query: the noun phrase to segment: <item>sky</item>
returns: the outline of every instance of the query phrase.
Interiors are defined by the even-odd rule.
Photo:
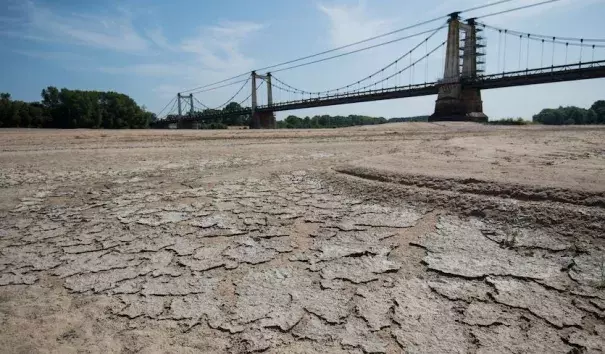
[[[447,13],[496,1],[492,0],[290,0],[236,0],[214,1],[180,0],[168,1],[156,0],[90,1],[70,0],[2,0],[4,10],[0,15],[0,47],[3,63],[0,67],[0,92],[9,92],[15,100],[38,101],[43,88],[51,86],[88,90],[109,90],[125,93],[149,110],[158,113],[178,92],[208,84],[259,68],[330,49],[441,16],[442,20],[401,32],[331,54],[337,54],[444,26]],[[423,43],[413,54],[414,62],[447,39],[445,30],[441,30],[424,43],[429,33],[373,49],[316,64],[273,73],[275,77],[297,88],[309,91],[322,91],[353,83],[392,62],[418,44]],[[605,0],[563,0],[546,5],[486,18],[484,22],[493,26],[529,33],[582,38],[605,38]],[[529,119],[543,108],[573,105],[588,107],[597,99],[604,99],[605,78],[592,80],[482,91],[484,111],[491,119],[518,117]],[[429,114],[433,113],[436,96],[429,96],[292,111],[278,113],[278,120],[292,113],[301,116],[321,114],[360,114],[390,118]],[[551,63],[550,46],[542,55],[540,43],[532,41],[528,56],[525,43],[513,38],[508,38],[506,54],[502,54],[503,42],[496,32],[486,31],[486,71],[523,69]],[[436,81],[443,73],[443,49],[438,49],[424,61],[386,82],[387,86]],[[220,105],[239,89],[241,83],[211,91],[195,93],[195,98],[211,108]],[[533,3],[541,0],[515,0],[507,3],[465,14],[470,17]],[[383,78],[409,65],[409,56],[374,77]],[[274,102],[295,97],[274,88]],[[565,52],[556,47],[555,64],[563,64]],[[580,56],[579,49],[574,47],[567,54],[569,61]],[[251,91],[248,83],[235,99],[244,99]],[[595,59],[605,59],[605,48],[596,48]],[[260,103],[266,103],[266,93],[262,88],[258,94]],[[583,61],[592,55],[591,49],[582,49]]]

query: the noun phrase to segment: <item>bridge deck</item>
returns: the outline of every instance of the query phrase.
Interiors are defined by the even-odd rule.
[[[578,63],[517,71],[505,72],[497,74],[484,75],[474,80],[462,80],[461,84],[483,89],[490,89],[560,82],[600,78],[605,78],[605,60],[583,63]],[[256,110],[260,112],[273,112],[356,103],[411,97],[426,96],[437,94],[441,83],[434,82],[422,84],[384,89],[345,93],[337,95],[319,97],[279,103],[275,103],[271,105],[258,106]],[[251,114],[251,109],[247,108],[239,111],[225,112],[197,117],[186,117],[162,120],[159,124],[175,123],[181,121],[208,120],[231,116]]]

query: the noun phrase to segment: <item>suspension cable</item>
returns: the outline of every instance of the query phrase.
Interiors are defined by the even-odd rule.
[[[177,98],[177,96],[174,96],[162,109],[157,115],[157,117],[160,117],[162,114],[170,104],[172,104]]]
[[[238,104],[242,105],[241,104],[246,101],[252,96],[252,91],[248,96],[238,103]],[[256,90],[258,91],[259,88],[263,85],[264,81],[265,80],[261,80],[261,82],[257,85]],[[272,82],[272,87],[276,86],[273,83]]]
[[[589,39],[585,38],[563,37],[555,37],[561,41],[574,42],[580,42],[584,43],[588,42],[590,43],[595,42],[605,42],[605,39],[594,39],[596,38]],[[521,31],[508,30],[509,33],[513,35],[522,35],[529,34],[533,37],[537,39],[551,39],[553,36],[544,35],[531,33],[519,32]],[[503,28],[492,26],[481,22],[477,24],[479,24],[486,28],[494,30],[504,30]]]
[[[357,93],[372,87],[390,79],[394,77],[411,68],[423,60],[427,58],[433,53],[445,45],[447,41],[444,41],[425,55],[402,69],[378,81],[374,82],[362,87],[358,84],[357,88],[352,91],[344,92],[340,94],[336,94],[336,96],[343,95],[349,95],[353,93]],[[287,92],[295,92],[284,88],[278,85],[272,85],[279,89],[283,90]],[[303,93],[313,94],[310,92],[305,92]],[[303,96],[302,100],[305,100]],[[412,86],[411,84],[408,86]]]
[[[214,109],[219,109],[231,102],[243,89],[248,83],[250,80],[250,78],[248,78],[234,95],[232,96],[226,101],[222,104],[220,105],[216,108]]]
[[[476,18],[484,18],[503,14],[512,12],[529,8],[543,5],[560,1],[562,0],[547,0],[538,3],[530,4],[514,8],[501,11],[487,14],[479,16],[474,17]]]
[[[361,79],[357,80],[353,83],[339,87],[335,89],[326,90],[322,91],[314,92],[307,91],[295,88],[278,79],[278,78],[273,77],[283,85],[290,88],[303,93],[318,94],[323,94],[338,90],[347,89],[355,84],[359,84],[364,81],[368,80],[387,69],[394,65],[404,58],[409,55],[410,57],[410,62],[412,59],[411,54],[423,44],[428,42],[432,37],[442,29],[446,27],[441,25],[441,27],[434,29],[430,31],[422,32],[421,34],[432,32],[429,36],[415,46],[413,48],[384,67]],[[281,69],[277,71],[285,70],[286,69]],[[413,35],[413,36],[417,36],[419,34]],[[407,36],[409,38],[412,36]],[[272,72],[274,73],[278,71]]]
[[[176,100],[173,100],[173,102],[172,106],[169,111],[168,111],[164,117],[165,118],[167,118],[173,111],[174,110],[177,103]]]
[[[384,37],[413,28],[437,21],[443,18],[443,16],[432,19],[386,33],[372,37],[353,43],[310,55],[257,69],[255,70],[264,70],[274,68],[319,56],[373,40]],[[542,5],[555,2],[561,0],[549,0],[538,3],[531,4],[501,11],[474,17],[476,18],[484,18]],[[180,91],[183,93],[194,91],[197,93],[206,91],[205,89],[248,75],[250,71],[222,80],[213,83],[200,86],[191,89]],[[460,13],[469,12],[493,6],[512,1],[513,0],[502,0],[483,5],[472,7],[458,12]],[[284,69],[280,69],[280,71],[313,64],[325,60],[317,60],[312,62],[299,65]],[[605,42],[605,39],[584,39],[584,42]],[[359,50],[331,57],[330,59],[359,52]],[[239,83],[243,81],[237,81],[222,86],[211,88],[215,89]],[[534,37],[547,38],[546,36],[534,35]],[[381,44],[384,45],[395,42],[396,40]],[[561,38],[565,40],[575,40],[570,38]],[[371,46],[365,50],[377,47]],[[169,102],[167,106],[171,104]]]
[[[502,33],[504,33],[504,41],[503,66],[502,71],[506,71],[506,48],[507,35],[518,36],[520,42],[519,45],[519,68],[521,67],[522,53],[522,41],[524,36],[528,42],[527,47],[526,69],[529,67],[529,59],[530,45],[529,41],[539,42],[541,46],[541,68],[544,64],[544,50],[546,39],[544,36],[504,29],[487,25],[483,23],[478,23],[483,27],[494,31],[498,31],[499,39],[499,52]],[[565,64],[568,61],[569,47],[580,47],[580,65],[582,59],[584,47],[594,47],[593,52],[595,48],[605,48],[605,45],[601,44],[590,44],[584,43],[588,40],[580,38],[576,42],[572,41],[576,39],[563,37],[547,37],[552,46],[551,66],[554,66],[555,54],[555,48],[557,44],[561,45],[565,45]],[[498,55],[498,68],[500,68],[500,55]],[[568,39],[568,41],[563,40]]]
[[[385,33],[368,38],[352,43],[327,50],[309,55],[271,65],[255,69],[254,71],[261,71],[270,69],[290,64],[330,53],[375,40],[414,28],[419,27],[442,19],[446,16],[440,16],[435,18],[434,18]],[[203,89],[230,81],[249,74],[250,71],[234,76],[229,78],[212,83],[181,91],[181,93],[185,93],[198,90]],[[482,7],[486,7],[496,5],[501,2],[485,5]],[[473,10],[473,8],[460,11],[463,12],[468,12]]]
[[[533,34],[514,31],[492,27],[481,24],[484,27],[494,31],[502,31],[506,34],[513,36],[526,36],[531,40],[536,42],[540,42],[544,39]],[[569,41],[565,41],[565,38],[561,37],[547,37],[552,43],[557,44],[573,46],[575,47],[590,46],[590,44],[585,44],[586,40],[582,41],[581,39],[577,42]],[[593,44],[597,48],[605,48],[605,44]]]
[[[249,80],[249,77],[248,79],[242,80],[237,81],[223,85],[210,88],[202,90],[191,92],[193,94],[207,92],[222,88],[245,82]]]
[[[513,0],[500,0],[502,1],[497,1],[495,2],[482,5],[474,7],[460,11],[460,13],[469,12],[485,8],[501,4],[506,3],[511,1]]]
[[[392,31],[352,43],[331,49],[306,56],[271,65],[256,69],[256,71],[266,70],[290,64],[319,56],[350,47],[384,37],[407,30],[434,22],[442,19],[446,16],[440,16]],[[223,80],[181,91],[183,93],[204,89],[217,85],[248,75],[250,71],[239,74]],[[474,18],[483,18],[500,14],[519,10],[552,2],[558,1],[560,0],[551,0],[533,4],[498,12],[483,15]],[[464,13],[486,8],[512,1],[513,0],[503,0],[465,9],[458,13]],[[595,40],[597,41],[601,41],[605,42],[605,40]],[[589,42],[592,40],[585,40]]]
[[[414,28],[422,26],[442,19],[446,16],[440,16],[428,20],[419,22],[415,24],[401,28],[385,33],[368,38],[352,43],[302,57],[255,69],[255,71],[262,71],[290,64],[319,56],[340,50],[388,36]],[[220,84],[250,74],[247,72],[217,82],[182,91],[180,92],[184,93],[201,89]],[[513,0],[502,0],[465,9],[458,13],[463,13],[470,12],[494,6],[512,1]]]
[[[329,60],[360,52],[375,48],[394,43],[421,35],[433,32],[440,29],[445,28],[445,26],[441,26],[441,27],[424,31],[403,37],[398,38],[385,42],[380,43],[370,46],[347,52],[336,55],[329,57],[316,60],[284,68],[281,68],[272,72],[275,73],[305,66]]]
[[[199,104],[206,109],[211,110],[218,110],[225,106],[229,103],[242,91],[245,86],[250,80],[250,78],[246,79],[248,80],[241,80],[244,82],[242,86],[238,89],[234,95],[230,97],[227,101],[220,105],[213,108],[206,105],[194,97],[195,101]],[[212,91],[211,90],[211,89],[207,90],[206,91]],[[224,85],[227,86],[231,86],[229,85]],[[205,91],[201,91],[201,92],[205,92]]]
[[[204,108],[207,109],[212,109],[212,108],[206,105],[200,101],[195,97],[194,96],[194,100],[200,105]]]
[[[390,79],[394,76],[398,75],[410,68],[410,67],[414,66],[423,60],[427,58],[433,53],[439,49],[446,44],[446,40],[430,51],[425,55],[414,62],[412,63],[408,66],[389,76],[375,83],[380,83],[381,81]],[[372,86],[374,84],[372,84],[359,88],[362,89],[362,90]]]

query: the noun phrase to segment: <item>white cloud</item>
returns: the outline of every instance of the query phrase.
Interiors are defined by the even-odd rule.
[[[29,57],[34,58],[49,60],[68,61],[73,63],[74,61],[79,62],[86,61],[89,59],[86,57],[72,52],[50,51],[24,50],[14,49],[13,48],[12,52]]]
[[[147,52],[150,43],[136,31],[129,16],[122,10],[110,16],[106,16],[83,14],[58,14],[48,8],[42,7],[32,2],[25,2],[20,5],[19,12],[22,17],[20,26],[15,26],[13,30],[0,33],[6,36],[20,37],[24,39],[75,44],[85,46],[122,52],[137,53]]]
[[[241,48],[242,42],[252,34],[262,29],[262,25],[250,22],[223,22],[218,25],[199,29],[197,36],[184,39],[180,46],[181,50],[195,55],[198,62],[202,64],[205,69],[224,71],[242,71],[249,70],[254,66],[254,61],[250,58],[241,53]]]
[[[219,37],[235,39],[243,39],[248,35],[259,30],[263,29],[263,25],[251,22],[225,21],[218,25],[209,27],[209,30]]]
[[[200,86],[251,70],[255,65],[254,59],[244,53],[243,46],[253,35],[265,26],[251,22],[234,22],[226,21],[215,25],[199,28],[194,36],[187,37],[170,45],[160,29],[147,30],[146,34],[157,47],[165,51],[169,51],[168,56],[162,56],[170,59],[162,61],[115,67],[105,66],[98,68],[102,72],[119,75],[134,75],[159,79],[160,83],[151,90],[160,98],[165,99],[173,97],[178,91],[196,86]],[[229,96],[233,92],[233,87],[226,87],[217,91],[203,93],[203,101],[211,106],[223,103],[225,95]],[[241,92],[244,97],[246,92]]]
[[[368,10],[363,2],[360,2],[356,5],[319,5],[318,9],[327,16],[330,22],[330,34],[332,45],[337,46],[345,45],[389,31],[394,21],[387,19],[378,19],[369,17]]]
[[[145,31],[147,36],[158,48],[171,51],[175,50],[174,46],[170,44],[168,40],[165,36],[162,29],[158,27],[153,29],[149,29]]]
[[[31,1],[7,0],[11,2],[8,14],[0,16],[0,37],[7,37],[36,42],[43,42],[48,50],[27,48],[27,43],[8,50],[21,55],[46,61],[58,61],[72,70],[82,70],[84,65],[87,70],[96,70],[102,73],[119,76],[134,76],[153,84],[148,90],[159,99],[165,99],[186,88],[200,86],[251,70],[256,63],[244,50],[248,40],[266,26],[253,22],[239,21],[224,21],[199,28],[184,38],[169,38],[160,26],[145,28],[135,27],[132,13],[122,8],[116,8],[106,13],[66,13],[53,6]],[[122,54],[137,54],[134,56],[122,57],[116,62],[107,62],[107,58],[80,51],[77,48],[99,49]],[[204,94],[204,99],[209,105],[222,103],[225,94],[230,95],[231,86]]]
[[[131,74],[148,77],[173,77],[181,75],[191,70],[191,66],[177,63],[173,64],[151,63],[147,63],[145,64],[137,64],[133,65],[116,67],[106,66],[99,67],[99,71],[110,74]]]
[[[171,99],[176,95],[174,94],[183,88],[178,86],[167,84],[163,85],[159,85],[153,88],[152,89],[152,90],[158,97],[166,100]]]
[[[103,72],[114,74],[132,74],[149,77],[162,77],[170,79],[174,82],[170,87],[176,87],[176,82],[181,83],[181,88],[193,85],[200,85],[206,82],[216,80],[233,74],[251,70],[255,63],[253,59],[243,53],[241,48],[242,44],[249,36],[263,28],[262,25],[250,22],[223,22],[217,25],[201,28],[197,31],[197,35],[183,39],[175,45],[170,45],[160,29],[146,30],[147,35],[159,48],[179,53],[178,61],[168,61],[156,63],[145,63],[116,67],[105,66],[98,68]]]

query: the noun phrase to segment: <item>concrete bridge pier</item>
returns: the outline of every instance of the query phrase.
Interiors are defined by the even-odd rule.
[[[439,88],[438,98],[436,101],[434,114],[429,117],[429,121],[464,121],[487,122],[488,118],[483,112],[481,93],[478,88],[466,87],[460,83],[453,83],[449,84],[442,84]]]
[[[274,112],[259,112],[258,115],[259,115],[260,127],[262,129],[275,129],[276,127],[276,118]]]
[[[274,112],[270,112],[264,111],[260,112],[256,111],[251,118],[250,128],[255,129],[276,129],[276,120]]]
[[[200,127],[200,123],[196,121],[185,120],[181,120],[177,122],[177,129],[199,129]]]

